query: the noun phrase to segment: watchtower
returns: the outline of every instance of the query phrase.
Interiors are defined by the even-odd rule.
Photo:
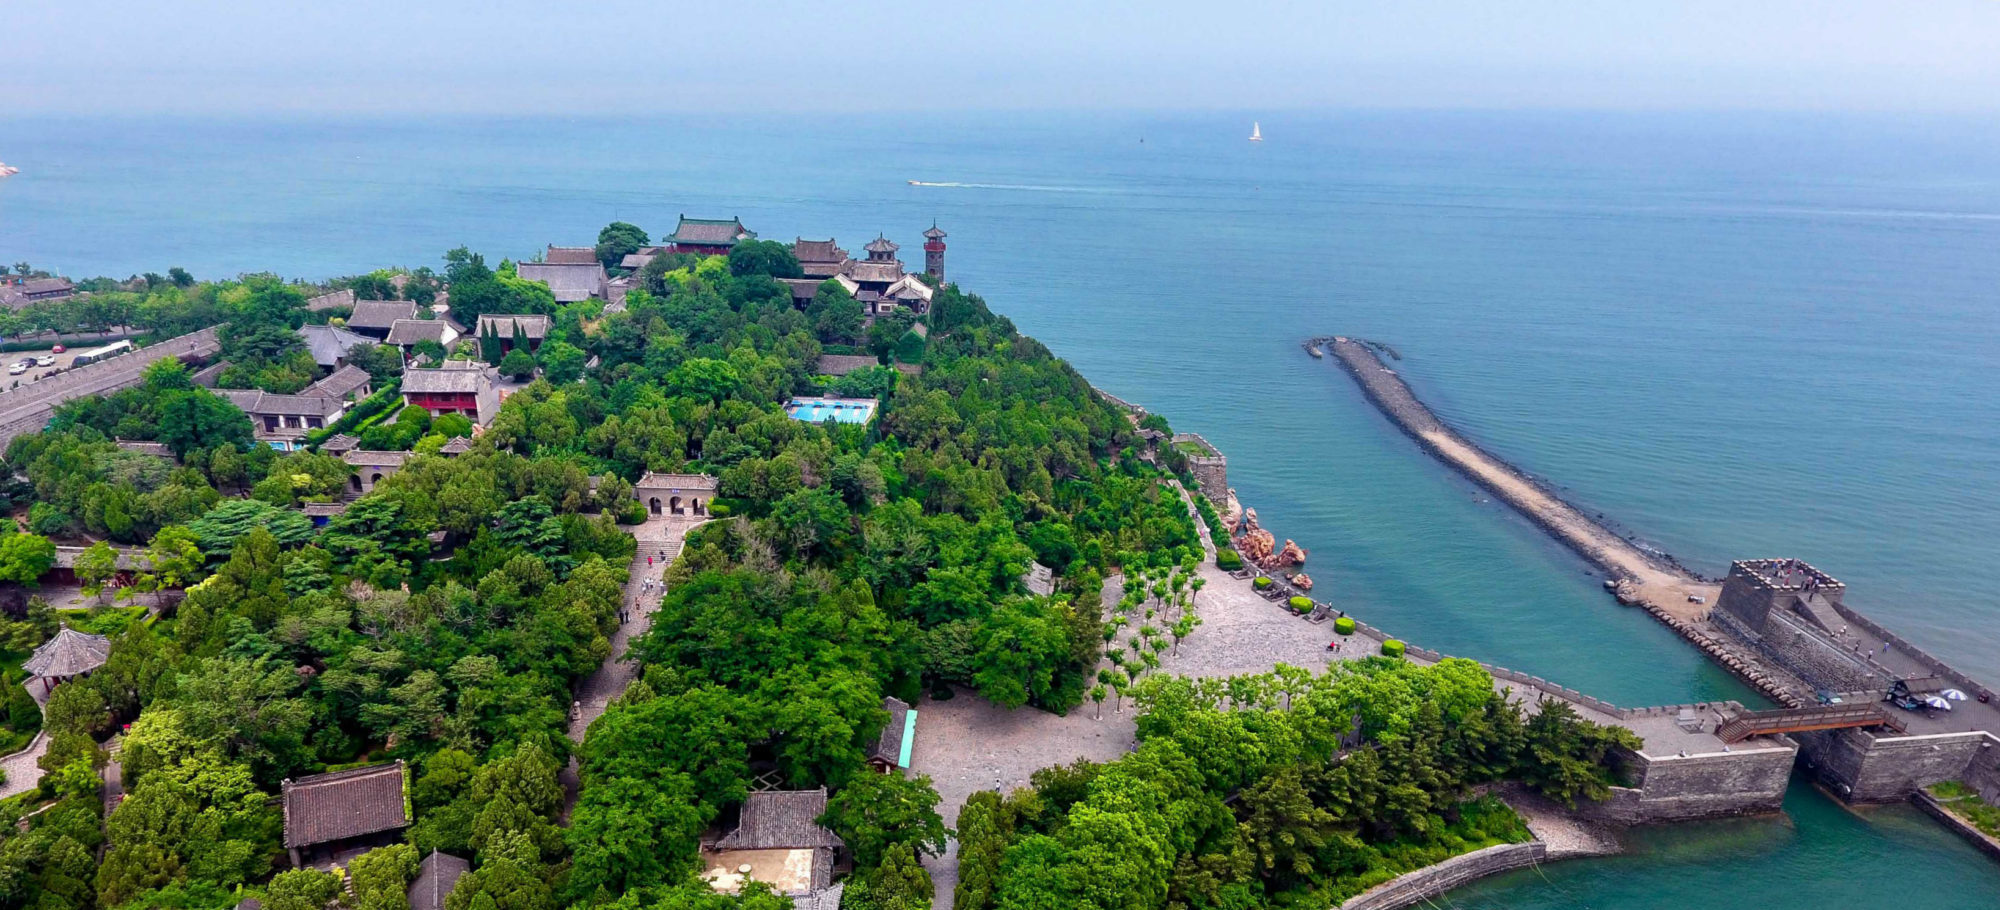
[[[1810,608],[1815,602],[1838,603],[1844,591],[1844,584],[1798,559],[1759,559],[1734,562],[1725,580],[1717,605],[1754,633],[1763,634],[1767,627],[1767,618],[1771,612],[1794,610],[1794,604],[1804,603]],[[1807,609],[1806,615],[1816,618],[1817,610]]]
[[[925,273],[942,285],[945,279],[945,268],[944,261],[946,246],[943,239],[948,235],[934,223],[933,227],[923,233],[925,257]]]

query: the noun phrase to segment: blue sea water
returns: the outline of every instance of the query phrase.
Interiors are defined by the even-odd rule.
[[[1268,141],[1244,142],[1251,115],[605,119],[495,118],[140,120],[0,119],[0,158],[24,170],[0,183],[0,257],[89,276],[186,267],[205,277],[262,269],[305,278],[428,263],[456,244],[520,258],[548,243],[584,244],[614,218],[666,233],[677,215],[739,216],[769,239],[836,236],[851,250],[884,231],[919,262],[917,233],[934,221],[949,232],[948,271],[1107,389],[1201,432],[1231,457],[1231,482],[1270,528],[1310,549],[1321,592],[1373,622],[1428,646],[1534,672],[1628,705],[1745,696],[1744,689],[1646,616],[1613,605],[1581,562],[1427,458],[1372,411],[1337,368],[1299,352],[1300,337],[1343,332],[1390,343],[1415,389],[1471,437],[1698,569],[1718,575],[1732,557],[1802,556],[1850,584],[1849,600],[1964,669],[2000,682],[2000,119],[1858,116],[1371,113],[1258,115]],[[1910,908],[1992,906],[2000,870],[1905,810],[1846,811],[1801,787],[1788,802],[1788,816],[1647,834],[1634,857],[1561,866],[1480,886],[1461,904],[1492,907],[1823,906],[1861,872],[1922,880],[1898,895]]]

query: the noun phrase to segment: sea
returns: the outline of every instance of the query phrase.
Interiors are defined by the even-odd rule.
[[[1717,577],[1733,558],[1802,557],[1848,584],[1848,601],[1967,672],[2000,683],[2000,117],[1874,114],[1240,111],[1195,113],[612,117],[0,118],[0,158],[23,172],[0,181],[0,257],[79,276],[187,269],[205,278],[259,270],[315,280],[389,266],[437,266],[451,246],[522,259],[549,245],[586,245],[613,219],[670,234],[678,216],[740,218],[767,239],[836,238],[851,251],[882,234],[916,267],[924,228],[948,231],[947,272],[1111,392],[1204,435],[1228,455],[1230,483],[1268,528],[1308,549],[1317,594],[1412,642],[1540,675],[1627,706],[1755,696],[1645,614],[1616,605],[1587,565],[1421,452],[1377,414],[1338,367],[1301,352],[1301,338],[1337,332],[1383,342],[1398,353],[1395,367],[1447,422],[1639,540]],[[1520,871],[1452,893],[1442,904],[1463,908],[1741,908],[1799,910],[1892,899],[1900,910],[2000,906],[2000,868],[1907,806],[1847,809],[1799,781],[1780,815],[1638,831],[1630,855]]]

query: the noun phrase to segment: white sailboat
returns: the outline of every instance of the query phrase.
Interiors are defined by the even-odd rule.
[[[1249,141],[1255,142],[1259,142],[1263,141],[1260,124],[1253,120],[1253,130],[1249,137]]]

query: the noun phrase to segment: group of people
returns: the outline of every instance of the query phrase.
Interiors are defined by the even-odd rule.
[[[1789,585],[1802,582],[1801,593],[1809,595],[1820,589],[1824,578],[1797,559],[1786,559],[1779,562],[1773,573],[1774,579],[1781,585]]]

